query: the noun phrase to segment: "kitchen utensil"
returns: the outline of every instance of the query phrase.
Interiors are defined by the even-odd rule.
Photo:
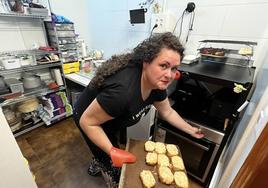
[[[16,119],[15,112],[13,111],[9,108],[4,108],[3,111],[3,113],[9,125],[10,124],[11,124],[16,121]]]
[[[33,111],[37,109],[39,105],[38,99],[36,98],[31,98],[29,99],[24,101],[20,103],[19,103],[17,108],[19,112],[26,113],[32,112]]]
[[[27,66],[32,64],[33,60],[31,56],[24,56],[20,57],[20,62],[21,66]]]
[[[58,86],[64,85],[60,70],[61,69],[53,69],[53,74],[55,78],[56,82]]]
[[[23,85],[21,81],[20,81],[15,78],[8,78],[10,79],[6,79],[4,80],[6,84],[10,89],[12,93],[15,93],[19,92],[23,93],[24,91]]]
[[[22,79],[23,83],[23,87],[26,89],[32,89],[37,88],[41,86],[41,80],[39,76],[35,75],[30,75],[32,76],[24,76]]]
[[[1,76],[0,77],[0,88],[4,88],[5,86],[4,78]]]
[[[21,127],[22,129],[22,122],[21,121],[17,121],[15,124],[11,125],[10,126],[12,132],[14,132],[20,129]]]

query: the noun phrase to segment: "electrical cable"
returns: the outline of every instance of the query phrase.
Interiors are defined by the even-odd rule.
[[[186,11],[184,11],[183,14],[181,21],[180,28],[179,37],[178,35],[179,41],[181,36],[182,31],[183,21],[184,15]]]
[[[186,42],[187,44],[188,40],[190,32],[191,31],[193,30],[193,24],[195,16],[195,12],[193,12],[195,11],[191,12],[190,23],[189,21],[189,26],[186,38]]]
[[[154,29],[158,27],[158,24],[155,24],[151,31],[149,39],[151,37]]]
[[[153,4],[154,0],[150,1],[152,2],[148,2],[150,3],[148,7],[148,10],[152,4]]]
[[[185,9],[182,14],[177,21],[174,28],[172,33],[174,34],[176,28],[179,21],[183,18],[185,11]]]

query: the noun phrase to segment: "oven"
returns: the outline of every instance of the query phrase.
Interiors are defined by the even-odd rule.
[[[209,186],[210,181],[212,177],[222,151],[228,140],[230,140],[235,131],[237,122],[242,104],[246,101],[252,86],[251,82],[244,83],[243,80],[237,80],[237,73],[242,71],[245,76],[245,80],[249,79],[247,75],[246,69],[238,69],[237,67],[228,65],[203,62],[190,65],[181,65],[180,70],[182,74],[181,78],[178,80],[175,88],[169,96],[173,109],[184,119],[190,124],[201,129],[205,136],[201,139],[197,139],[183,132],[164,121],[156,118],[153,140],[168,143],[177,144],[180,148],[187,172],[192,177],[202,183],[205,187]],[[242,85],[248,89],[246,91],[239,93],[234,92],[234,83],[243,83]]]
[[[193,126],[200,128],[205,135],[205,137],[201,139],[196,139],[185,133],[170,125],[164,121],[159,121],[155,126],[155,130],[154,141],[163,141],[166,143],[170,143],[178,145],[181,151],[184,162],[186,167],[187,173],[199,181],[203,184],[206,182],[209,173],[211,169],[212,165],[219,150],[221,142],[222,142],[224,137],[224,133],[197,123],[189,120],[185,119],[187,122]],[[161,132],[162,137],[157,136],[158,132]]]

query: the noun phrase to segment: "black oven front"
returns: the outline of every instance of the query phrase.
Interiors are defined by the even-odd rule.
[[[208,176],[208,174],[211,169],[212,164],[215,159],[217,153],[224,136],[224,133],[218,131],[207,127],[189,120],[185,120],[193,126],[200,127],[202,131],[205,135],[205,137],[201,139],[194,138],[163,121],[159,121],[155,126],[156,126],[154,138],[155,141],[158,141],[157,132],[162,129],[165,133],[165,137],[164,139],[165,143],[170,143],[178,145],[181,151],[184,162],[186,167],[187,173],[199,181],[204,184]]]

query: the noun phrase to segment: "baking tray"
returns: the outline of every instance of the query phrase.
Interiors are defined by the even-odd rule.
[[[201,56],[201,62],[214,62],[218,63],[217,62],[221,63],[225,63],[227,59],[227,56],[220,56],[209,54],[200,54]]]
[[[119,188],[143,188],[143,186],[140,178],[139,175],[142,170],[148,170],[152,171],[153,174],[156,181],[156,184],[154,188],[170,188],[175,186],[174,184],[168,185],[166,185],[160,182],[156,173],[157,171],[157,167],[155,166],[150,166],[145,163],[145,158],[147,153],[144,149],[144,145],[146,141],[144,141],[129,139],[127,145],[127,150],[132,153],[137,157],[137,161],[133,164],[124,164],[122,168],[120,180],[119,184]],[[181,153],[179,149],[179,155],[181,158]],[[187,174],[185,170],[186,176]],[[189,177],[188,180],[189,182]]]
[[[201,61],[206,62],[206,61],[211,62],[225,62],[227,58],[227,53],[230,52],[226,49],[220,48],[213,48],[209,47],[211,48],[203,48],[199,49],[200,54],[201,58]],[[214,55],[216,54],[213,54],[218,52],[223,52],[224,55]],[[206,51],[208,53],[203,53]]]

